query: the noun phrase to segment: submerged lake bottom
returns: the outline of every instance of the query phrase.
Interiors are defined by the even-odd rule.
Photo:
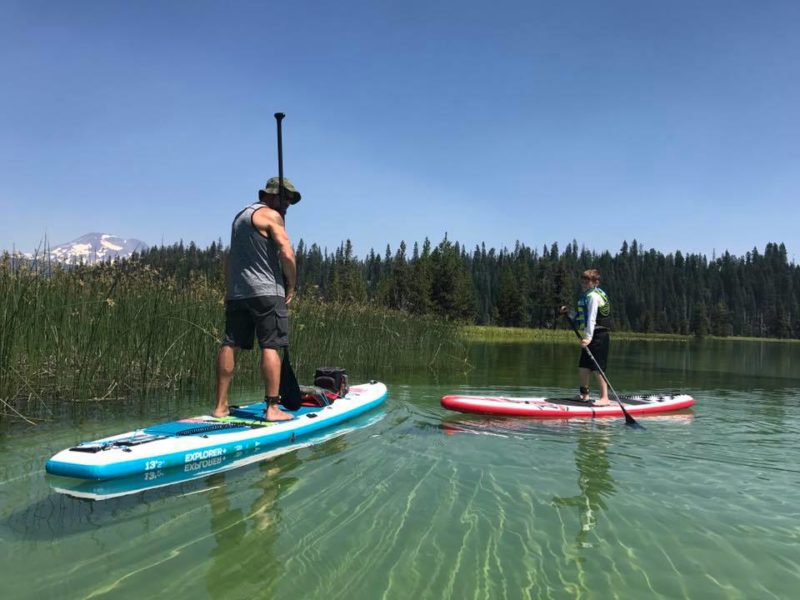
[[[44,462],[54,453],[77,442],[211,409],[209,402],[190,398],[186,415],[169,414],[158,408],[134,414],[109,410],[33,427],[3,424],[0,439],[0,595],[4,598],[697,598],[794,598],[800,569],[800,411],[797,398],[799,379],[790,367],[800,359],[799,345],[749,342],[660,343],[630,342],[613,345],[608,377],[620,393],[681,390],[695,397],[697,404],[689,411],[639,418],[643,431],[625,426],[623,419],[538,420],[461,414],[440,408],[439,397],[450,393],[522,396],[561,396],[576,392],[576,347],[550,344],[473,344],[466,374],[366,375],[388,384],[390,397],[384,406],[329,432],[265,456],[240,456],[240,465],[208,464],[143,488],[112,482],[85,485],[72,497],[80,483],[44,475]]]

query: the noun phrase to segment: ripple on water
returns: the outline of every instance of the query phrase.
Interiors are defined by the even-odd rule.
[[[647,429],[638,432],[618,420],[548,421],[463,415],[442,410],[438,399],[458,385],[394,386],[383,418],[367,427],[264,462],[173,487],[100,503],[83,502],[52,494],[42,479],[41,466],[51,452],[76,441],[74,430],[36,440],[33,434],[13,465],[7,461],[1,486],[0,556],[13,597],[47,597],[62,589],[77,597],[135,597],[169,595],[177,597],[450,598],[781,598],[792,597],[800,565],[800,449],[796,444],[800,415],[791,390],[697,390],[698,405],[687,414],[640,419]],[[547,396],[559,390],[507,387],[503,391]],[[33,565],[42,576],[39,582],[18,575]],[[465,385],[462,389],[486,393],[490,388]],[[106,423],[101,434],[117,430]]]

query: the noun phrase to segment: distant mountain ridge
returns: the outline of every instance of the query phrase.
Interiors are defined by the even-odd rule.
[[[142,252],[148,249],[148,245],[141,241],[133,238],[128,239],[113,235],[93,232],[84,235],[69,242],[45,249],[51,260],[70,265],[83,264],[94,264],[98,262],[112,261],[122,258],[128,258],[135,252]],[[34,254],[27,252],[24,256],[28,258],[34,258]],[[40,251],[39,256],[43,255]]]

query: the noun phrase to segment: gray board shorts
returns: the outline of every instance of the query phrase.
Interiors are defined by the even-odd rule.
[[[284,296],[258,296],[249,298],[226,300],[225,311],[225,330],[222,345],[229,346],[246,350],[252,349],[254,337],[258,339],[259,345],[262,349],[269,348],[274,349],[286,347],[289,343],[289,329],[288,310]]]

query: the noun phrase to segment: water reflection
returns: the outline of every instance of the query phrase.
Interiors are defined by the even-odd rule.
[[[609,442],[608,429],[586,424],[579,433],[575,453],[575,464],[577,469],[579,494],[568,497],[555,496],[552,503],[558,508],[569,507],[578,509],[580,527],[575,538],[576,546],[589,549],[592,545],[588,540],[589,536],[595,529],[599,513],[607,507],[604,499],[615,494],[615,487],[608,458],[606,454]]]
[[[574,445],[574,461],[577,480],[578,493],[570,496],[552,496],[550,502],[559,516],[562,523],[572,522],[560,514],[562,510],[577,513],[578,526],[574,536],[574,546],[579,549],[592,548],[601,514],[608,508],[609,499],[617,493],[609,451],[612,435],[625,432],[624,419],[535,419],[516,417],[460,416],[442,419],[441,428],[446,435],[467,434],[493,437],[528,440],[542,447],[542,441],[547,434],[550,443]],[[660,415],[637,415],[643,423],[657,427],[690,425],[694,419],[694,413],[690,410]],[[569,470],[559,469],[557,477],[560,481],[572,476]]]
[[[271,577],[282,575],[281,562],[277,557],[276,544],[281,514],[279,502],[279,491],[296,483],[297,479],[282,474],[291,472],[301,461],[292,459],[289,464],[283,464],[279,467],[264,462],[258,466],[261,474],[250,487],[252,492],[245,495],[255,498],[248,504],[237,507],[235,503],[242,494],[234,492],[232,486],[226,485],[226,478],[231,474],[221,473],[210,476],[208,480],[210,487],[208,498],[211,513],[210,524],[215,544],[210,553],[210,559],[206,576],[206,588],[211,598],[230,598],[231,582],[235,580],[237,589],[251,585],[253,590],[263,589],[268,583],[264,577],[264,568],[269,568]],[[248,556],[242,556],[242,548],[248,548]]]
[[[501,437],[541,435],[542,433],[563,434],[565,440],[577,439],[574,455],[579,493],[568,497],[558,496],[552,497],[552,505],[558,508],[577,508],[580,525],[575,537],[575,544],[581,548],[591,548],[592,544],[588,540],[597,525],[599,514],[607,508],[606,499],[614,495],[616,488],[611,472],[611,464],[607,455],[610,433],[617,424],[610,422],[597,423],[585,420],[536,420],[520,418],[489,418],[483,419],[456,418],[443,420],[442,429],[447,434],[466,433]],[[680,422],[692,421],[690,414],[667,416],[653,416],[654,419],[671,419]]]
[[[508,416],[461,416],[445,417],[437,427],[448,434],[463,433],[504,437],[521,434],[562,434],[570,436],[587,428],[598,427],[611,428],[624,424],[624,417],[615,417],[591,418],[587,417],[535,419],[536,418]],[[636,415],[636,418],[644,423],[660,423],[689,424],[695,419],[691,408],[667,414],[652,414]]]
[[[261,476],[251,479],[252,483],[245,489],[238,489],[226,480],[235,473],[218,473],[208,478],[209,489],[208,498],[211,515],[210,523],[215,545],[210,551],[210,562],[206,575],[206,588],[211,598],[226,599],[231,597],[231,589],[250,590],[245,595],[256,598],[275,596],[277,584],[286,573],[285,556],[281,556],[278,546],[283,516],[280,499],[300,480],[292,475],[303,462],[329,458],[348,450],[347,437],[340,434],[334,437],[329,436],[326,444],[315,444],[310,447],[310,456],[302,459],[297,453],[290,454],[278,464],[271,462],[261,462],[258,466]],[[375,423],[382,415],[371,417],[367,424]],[[248,548],[244,555],[242,548]]]

